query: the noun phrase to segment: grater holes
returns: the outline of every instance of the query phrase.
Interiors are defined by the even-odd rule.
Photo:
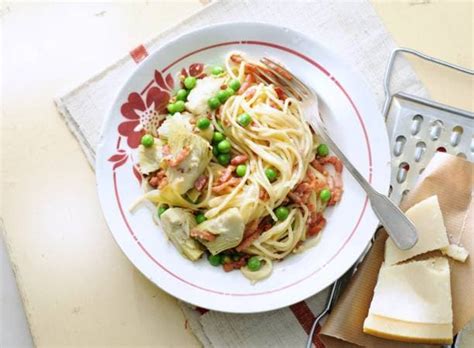
[[[419,141],[416,145],[415,149],[414,158],[416,162],[419,162],[421,159],[426,150],[426,143],[422,141]]]
[[[425,168],[421,168],[423,169],[420,169],[419,174],[420,175],[424,172]]]
[[[468,159],[467,158],[466,154],[465,154],[461,152],[456,155],[456,156],[464,159]]]
[[[421,127],[421,123],[423,122],[423,116],[422,116],[418,114],[414,116],[412,120],[413,121],[411,127],[411,134],[414,135],[415,135],[419,132]]]
[[[461,137],[463,133],[463,129],[461,126],[457,125],[452,130],[450,141],[451,145],[454,147],[458,145],[461,139]]]
[[[397,137],[395,142],[393,152],[395,156],[400,156],[403,151],[404,146],[406,142],[406,137],[402,135],[401,135]]]
[[[407,162],[403,162],[401,163],[400,163],[397,175],[397,182],[399,183],[403,183],[406,179],[408,172],[410,168],[409,164]]]
[[[442,146],[439,147],[435,150],[438,152],[447,152],[446,148]]]
[[[409,189],[405,189],[402,193],[402,202],[403,200],[407,195],[410,191]]]
[[[389,197],[392,193],[393,191],[393,187],[391,184],[389,187],[388,195]]]
[[[441,134],[443,123],[441,120],[436,120],[432,123],[430,133],[430,138],[434,141],[438,140]]]

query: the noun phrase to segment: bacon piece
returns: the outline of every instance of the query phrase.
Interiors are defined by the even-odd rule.
[[[343,167],[343,165],[340,159],[334,156],[325,156],[327,157],[322,157],[318,158],[318,160],[321,165],[330,164],[334,166],[336,172],[338,173],[342,173]]]
[[[171,168],[176,167],[184,161],[190,153],[191,152],[189,147],[188,146],[186,146],[181,149],[174,159],[169,157],[165,158],[165,160]]]
[[[223,194],[229,192],[231,188],[232,188],[236,186],[240,183],[240,178],[238,178],[232,177],[232,178],[224,183],[220,184],[217,185],[212,188],[212,192],[218,194]]]
[[[259,193],[259,199],[263,200],[264,201],[270,200],[269,199],[270,197],[267,191],[261,187],[260,186]]]
[[[231,165],[229,165],[223,172],[220,177],[218,181],[220,182],[218,183],[224,183],[230,180],[232,176],[233,171],[235,170],[235,166]]]
[[[162,188],[168,183],[166,176],[166,174],[164,170],[161,169],[157,171],[148,176],[148,182],[152,187],[156,189],[157,188],[161,189]]]
[[[318,192],[325,187],[325,183],[316,178],[310,170],[308,170],[305,179],[299,184],[296,187],[293,191],[288,194],[288,197],[296,203],[301,205],[302,204],[306,204],[312,192]]]
[[[246,265],[246,259],[244,256],[237,261],[232,262],[223,264],[223,268],[225,272],[229,272],[235,269],[239,269],[244,266]]]
[[[202,175],[200,175],[196,180],[194,183],[194,187],[197,191],[202,192],[202,191],[208,182],[208,176]]]
[[[321,213],[317,212],[312,212],[310,217],[308,221],[308,226],[307,230],[306,235],[310,237],[315,235],[319,233],[324,227],[326,223],[326,220]]]
[[[311,163],[311,164],[316,170],[320,172],[324,175],[326,175],[328,174],[326,170],[322,164],[317,160],[319,159],[314,159]]]
[[[244,82],[238,91],[238,94],[241,95],[254,83],[256,82],[255,76],[252,74],[247,74]]]
[[[243,59],[242,58],[239,54],[232,54],[230,58],[231,61],[237,64],[241,63]]]
[[[216,239],[216,235],[215,235],[208,231],[196,229],[192,229],[190,232],[190,236],[196,238],[206,241],[212,241]]]
[[[343,191],[342,184],[342,178],[340,173],[336,173],[335,177],[329,176],[328,179],[329,190],[331,191],[331,197],[328,203],[328,206],[333,206],[338,202],[339,202],[342,196]]]
[[[260,220],[258,219],[254,220],[248,224],[247,224],[246,228],[244,232],[243,239],[240,244],[236,247],[236,251],[240,251],[244,250],[250,246],[261,234],[269,229],[273,226],[272,222],[274,222],[270,216],[266,216],[266,217]]]
[[[230,163],[235,166],[238,165],[245,163],[248,159],[248,156],[244,154],[245,155],[238,155],[233,158],[232,159]]]

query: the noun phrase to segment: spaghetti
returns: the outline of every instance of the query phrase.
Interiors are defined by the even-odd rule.
[[[243,275],[254,282],[269,276],[272,270],[272,261],[281,260],[293,252],[298,252],[318,242],[316,236],[324,228],[326,221],[323,215],[326,208],[337,203],[342,195],[341,163],[336,157],[330,156],[326,145],[321,143],[306,121],[299,101],[285,95],[281,87],[266,82],[259,72],[264,67],[247,59],[242,53],[227,54],[224,67],[214,67],[199,79],[187,77],[182,79],[184,88],[177,93],[168,106],[169,114],[152,135],[154,140],[140,145],[140,168],[152,168],[141,173],[146,177],[145,198],[157,207],[163,229],[175,246],[188,258],[196,261],[206,252],[212,266],[222,265],[225,270],[241,269]]]

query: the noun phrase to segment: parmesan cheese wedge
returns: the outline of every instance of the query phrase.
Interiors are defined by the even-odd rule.
[[[412,262],[393,266],[383,265],[379,273],[377,284],[374,290],[374,295],[369,310],[369,314],[364,323],[364,332],[380,337],[409,342],[438,343],[448,343],[452,341],[452,323],[453,319],[450,282],[450,273],[448,261],[444,258],[433,258],[426,260]]]
[[[461,262],[465,262],[469,255],[469,252],[464,248],[455,244],[450,244],[449,246],[441,249],[442,254],[446,255],[452,258],[453,259]]]
[[[429,324],[405,322],[383,317],[377,315],[369,314],[364,323],[364,332],[371,335],[383,338],[405,342],[418,343],[441,344],[452,344],[452,325],[446,324]]]
[[[406,250],[399,250],[390,238],[386,240],[385,249],[385,260],[386,264],[391,265],[407,260],[415,256],[431,251],[448,247],[449,243],[442,215],[437,196],[432,196],[415,205],[406,211],[406,216],[412,221],[416,228],[418,233],[418,241],[413,248]]]

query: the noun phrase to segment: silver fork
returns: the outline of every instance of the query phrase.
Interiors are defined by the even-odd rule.
[[[262,80],[272,83],[282,88],[286,94],[302,102],[304,114],[308,122],[316,132],[331,149],[361,186],[367,194],[374,212],[398,248],[403,249],[408,249],[414,246],[418,239],[416,229],[412,223],[396,205],[386,196],[376,191],[354,166],[332,139],[320,117],[318,110],[318,103],[316,95],[313,91],[285,68],[281,65],[267,58],[262,58],[261,63],[267,68],[257,67],[261,75],[256,77]]]

